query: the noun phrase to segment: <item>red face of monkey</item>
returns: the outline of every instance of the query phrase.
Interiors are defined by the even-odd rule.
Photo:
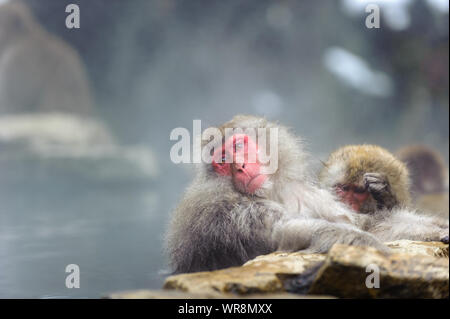
[[[364,188],[354,184],[347,184],[343,185],[339,184],[335,186],[336,194],[340,197],[341,201],[345,203],[351,207],[355,212],[360,212],[362,206],[369,196],[369,192]]]
[[[242,134],[235,134],[224,143],[221,150],[216,150],[213,156],[213,160],[212,164],[216,173],[223,176],[231,176],[234,184],[237,189],[243,193],[252,194],[262,186],[267,177],[268,176],[260,172],[261,165],[258,159],[258,145],[248,135]],[[226,163],[226,158],[228,162],[233,161],[230,163]]]

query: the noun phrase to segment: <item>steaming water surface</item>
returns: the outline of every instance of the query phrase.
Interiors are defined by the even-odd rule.
[[[91,171],[92,163],[83,161],[53,160],[39,160],[24,157],[19,160],[0,160],[0,298],[99,297],[109,292],[141,288],[160,288],[164,277],[158,273],[164,266],[161,240],[164,222],[160,220],[160,200],[155,180],[134,177],[111,180],[106,176],[98,177]],[[69,264],[77,264],[80,268],[80,289],[68,289],[65,285],[65,267]]]

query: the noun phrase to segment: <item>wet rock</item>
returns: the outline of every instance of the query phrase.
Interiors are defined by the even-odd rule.
[[[111,294],[105,297],[108,299],[318,299],[328,299],[331,297],[323,296],[310,296],[295,294],[285,293],[256,294],[244,295],[244,296],[232,294],[210,293],[198,294],[200,293],[192,293],[174,290],[168,290],[164,289],[162,290],[141,290],[120,292]]]
[[[394,253],[398,253],[415,254],[425,255],[437,257],[442,257],[449,258],[449,245],[439,242],[425,242],[406,240],[399,240],[391,242],[385,244],[392,249]]]
[[[238,295],[242,295],[258,293],[273,293],[285,291],[284,286],[284,280],[287,276],[300,274],[309,268],[324,260],[326,255],[317,254],[291,253],[276,252],[271,254],[257,257],[240,267],[235,267],[209,272],[200,272],[196,273],[175,275],[167,278],[164,284],[164,289],[175,289],[192,293],[222,293],[226,294],[233,293]]]
[[[324,263],[317,273],[314,282],[309,290],[309,294],[326,294],[344,298],[449,298],[449,259],[435,257],[425,254],[407,253],[408,249],[404,249],[404,252],[396,252],[388,256],[371,247],[361,247],[341,245],[337,244],[330,250]],[[375,274],[374,267],[379,268],[379,287],[375,289],[377,280],[370,276]],[[376,284],[374,288],[368,288],[366,280],[369,286]],[[411,249],[416,253],[416,249]]]
[[[108,298],[127,298],[138,299],[142,298],[159,299],[246,298],[328,298],[332,296],[344,298],[449,298],[449,264],[448,255],[449,245],[438,242],[423,242],[404,240],[393,241],[385,244],[392,249],[392,254],[386,255],[374,248],[343,245],[334,245],[328,254],[317,254],[276,252],[258,257],[241,266],[215,271],[173,275],[166,279],[163,290],[143,290],[117,293],[109,295]],[[379,287],[375,276],[375,272],[379,272]]]

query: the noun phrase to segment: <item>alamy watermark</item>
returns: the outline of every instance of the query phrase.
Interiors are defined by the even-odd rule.
[[[365,18],[365,23],[366,27],[370,29],[375,28],[380,28],[380,8],[378,5],[374,4],[368,4],[365,9],[365,12],[370,14]]]
[[[377,264],[368,264],[366,268],[366,273],[371,273],[366,278],[365,284],[367,288],[371,289],[376,288],[380,288],[380,270]]]
[[[70,14],[66,17],[65,24],[68,29],[79,29],[80,27],[80,9],[78,5],[76,4],[68,4],[65,9],[65,12]]]
[[[65,282],[66,288],[70,289],[75,288],[80,288],[80,269],[78,265],[76,264],[70,264],[66,266],[65,271],[67,273],[69,273],[66,278]]]

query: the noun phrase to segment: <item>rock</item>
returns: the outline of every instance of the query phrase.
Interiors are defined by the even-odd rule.
[[[154,184],[159,172],[156,154],[146,145],[122,145],[118,144],[109,129],[102,121],[92,118],[88,118],[66,113],[40,113],[32,114],[0,115],[0,171],[2,171],[2,182],[14,185],[20,185],[35,180],[42,189],[41,183],[48,183],[52,184],[59,179],[72,185],[74,180],[89,181],[89,185],[103,185],[107,183],[127,183],[137,186],[148,183]]]
[[[385,244],[392,249],[396,253],[416,254],[432,256],[437,257],[442,257],[449,258],[449,245],[439,242],[425,242],[405,240],[396,240],[398,241],[389,242]]]
[[[331,298],[326,296],[308,296],[296,294],[286,293],[257,294],[243,295],[245,296],[231,294],[209,293],[202,294],[185,292],[174,290],[137,290],[135,291],[127,291],[111,294],[105,297],[108,299],[225,299],[223,298],[232,299],[318,299],[326,299]]]
[[[326,294],[344,298],[449,298],[449,260],[445,258],[439,258],[424,254],[415,254],[418,250],[413,248],[414,254],[408,253],[408,249],[403,248],[404,252],[397,252],[387,257],[374,248],[342,245],[336,244],[330,250],[324,263],[317,273],[314,282],[309,290],[309,294]],[[373,273],[373,269],[366,272],[366,267],[371,264],[378,266],[380,278],[379,288],[366,288],[366,278]],[[432,246],[436,243],[428,243]]]
[[[274,293],[284,291],[284,279],[291,275],[297,275],[314,266],[321,262],[325,259],[325,255],[318,254],[292,253],[275,252],[271,254],[258,257],[248,262],[241,267],[235,267],[209,272],[202,272],[187,274],[181,274],[168,277],[164,284],[164,289],[175,289],[191,293],[220,293],[227,294],[232,293],[240,295],[244,295],[254,293]]]
[[[374,248],[343,245],[335,244],[327,255],[317,254],[276,252],[258,257],[249,261],[242,266],[208,272],[202,272],[169,276],[165,281],[163,290],[140,290],[111,294],[106,298],[159,299],[248,298],[302,298],[334,298],[330,296],[346,298],[449,298],[449,245],[438,242],[423,242],[404,240],[385,243],[394,251],[389,255],[385,255]],[[379,270],[379,288],[367,288],[366,281],[373,282],[374,269],[366,266],[375,265]]]

